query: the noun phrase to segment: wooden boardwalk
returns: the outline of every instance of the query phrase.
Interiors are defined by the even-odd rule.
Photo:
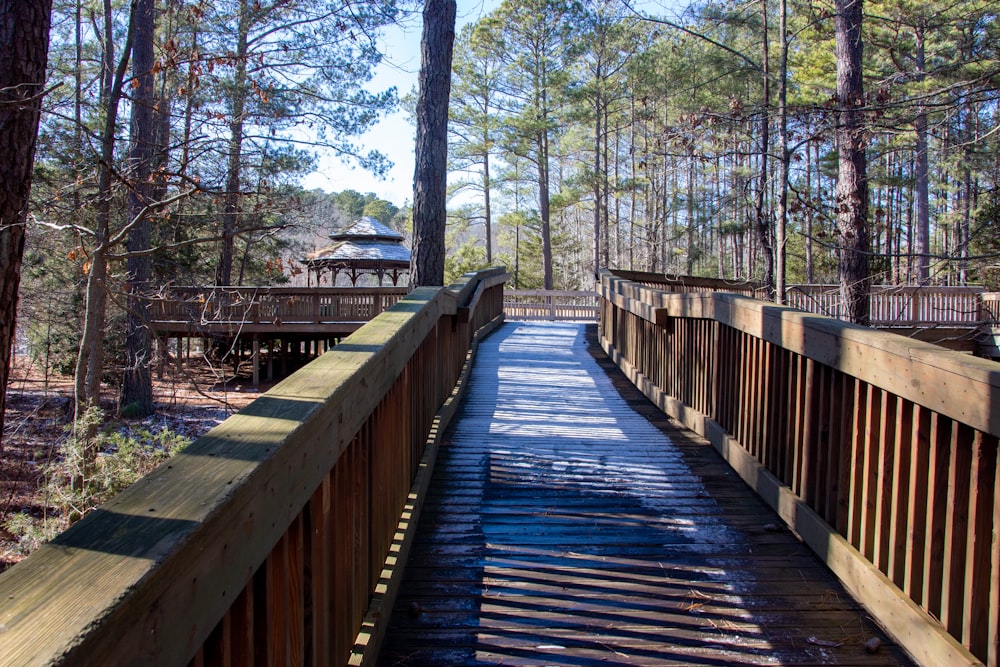
[[[481,345],[462,414],[441,452],[401,591],[380,657],[380,665],[864,665],[909,664],[908,658],[879,631],[826,570],[705,443],[675,428],[616,371],[594,342],[595,325],[567,323],[508,323]],[[875,654],[866,652],[865,643],[877,637],[884,643]]]

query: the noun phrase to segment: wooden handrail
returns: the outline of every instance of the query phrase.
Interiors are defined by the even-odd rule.
[[[478,288],[481,276],[470,273],[450,288],[420,288],[203,437],[168,462],[0,576],[0,652],[6,665],[149,665],[287,663],[342,664],[348,661],[373,594],[381,585],[390,550],[424,452],[445,429],[436,414],[452,394],[477,337],[502,321],[503,270],[480,274],[489,284],[466,324],[454,314]],[[369,626],[366,637],[379,633]]]
[[[976,325],[983,321],[981,304],[985,289],[980,286],[906,286],[876,285],[871,288],[870,308],[872,326],[887,328],[939,325]],[[810,312],[841,318],[846,311],[838,285],[794,285],[789,287],[786,296],[786,304]]]
[[[151,299],[150,317],[155,329],[160,324],[183,322],[197,324],[237,323],[243,326],[267,324],[320,324],[324,323],[368,321],[405,296],[410,289],[402,287],[342,288],[260,287],[174,287]]]
[[[981,307],[979,319],[986,324],[995,327],[1000,323],[1000,293],[996,292],[987,292],[980,295],[980,307]]]
[[[632,282],[653,287],[669,292],[682,293],[718,291],[748,295],[764,296],[765,286],[761,283],[751,281],[711,278],[621,270],[616,270],[614,275]]]
[[[911,286],[873,285],[871,289],[870,309],[872,326],[884,328],[961,325],[975,325],[987,320],[1000,320],[1000,308],[992,316],[988,305],[984,316],[984,300],[989,300],[982,286]],[[613,275],[632,282],[672,293],[723,292],[766,299],[766,288],[760,283],[745,281],[615,270]],[[809,312],[840,318],[846,313],[838,285],[809,284],[805,285],[788,285],[784,302],[790,306]]]
[[[504,307],[506,316],[510,319],[521,320],[551,320],[596,321],[598,312],[598,296],[596,292],[590,291],[560,290],[507,290],[504,294]]]
[[[899,336],[727,293],[673,294],[605,273],[602,277],[601,340],[607,352],[651,400],[688,427],[705,436],[835,572],[852,592],[920,663],[930,665],[997,664],[1000,634],[1000,563],[994,539],[1000,508],[1000,472],[997,453],[1000,436],[1000,365]]]

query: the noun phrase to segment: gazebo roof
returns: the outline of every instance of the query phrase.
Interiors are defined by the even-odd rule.
[[[331,234],[332,244],[306,255],[305,262],[310,265],[319,265],[363,269],[409,268],[411,254],[409,249],[403,245],[404,236],[373,218],[367,216],[362,218],[347,230]]]
[[[348,229],[342,232],[330,234],[331,239],[337,241],[347,240],[356,241],[384,241],[402,244],[405,237],[376,219],[369,216],[364,216]]]

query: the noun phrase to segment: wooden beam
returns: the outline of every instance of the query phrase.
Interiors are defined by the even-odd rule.
[[[601,343],[606,352],[638,388],[664,412],[709,441],[748,485],[777,512],[789,526],[831,569],[855,598],[864,605],[892,636],[911,653],[918,663],[923,665],[978,666],[983,664],[922,609],[904,594],[828,524],[750,455],[739,442],[732,437],[717,423],[663,393],[620,354],[609,339],[602,337]]]
[[[639,286],[630,287],[636,297],[613,291],[612,281],[602,286],[602,296],[614,305],[652,322],[664,317],[684,317],[709,318],[814,360],[990,434],[1000,437],[1000,367],[994,362],[942,349],[935,345],[760,301],[732,294],[668,294]],[[658,314],[660,308],[667,314]]]
[[[446,301],[435,288],[421,288],[295,375],[289,377],[165,464],[0,576],[0,653],[9,664],[88,664],[97,659],[103,664],[177,665],[189,661],[288,528],[443,313]]]

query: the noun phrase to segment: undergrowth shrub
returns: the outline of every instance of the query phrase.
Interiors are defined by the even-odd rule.
[[[103,413],[95,407],[86,413],[80,423],[67,427],[67,436],[60,448],[60,456],[46,468],[45,507],[44,516],[38,517],[25,513],[11,514],[4,523],[4,528],[18,539],[17,549],[22,555],[26,555],[67,528],[99,505],[116,495],[190,444],[190,439],[165,428],[156,432],[144,427],[119,427],[105,423]]]

